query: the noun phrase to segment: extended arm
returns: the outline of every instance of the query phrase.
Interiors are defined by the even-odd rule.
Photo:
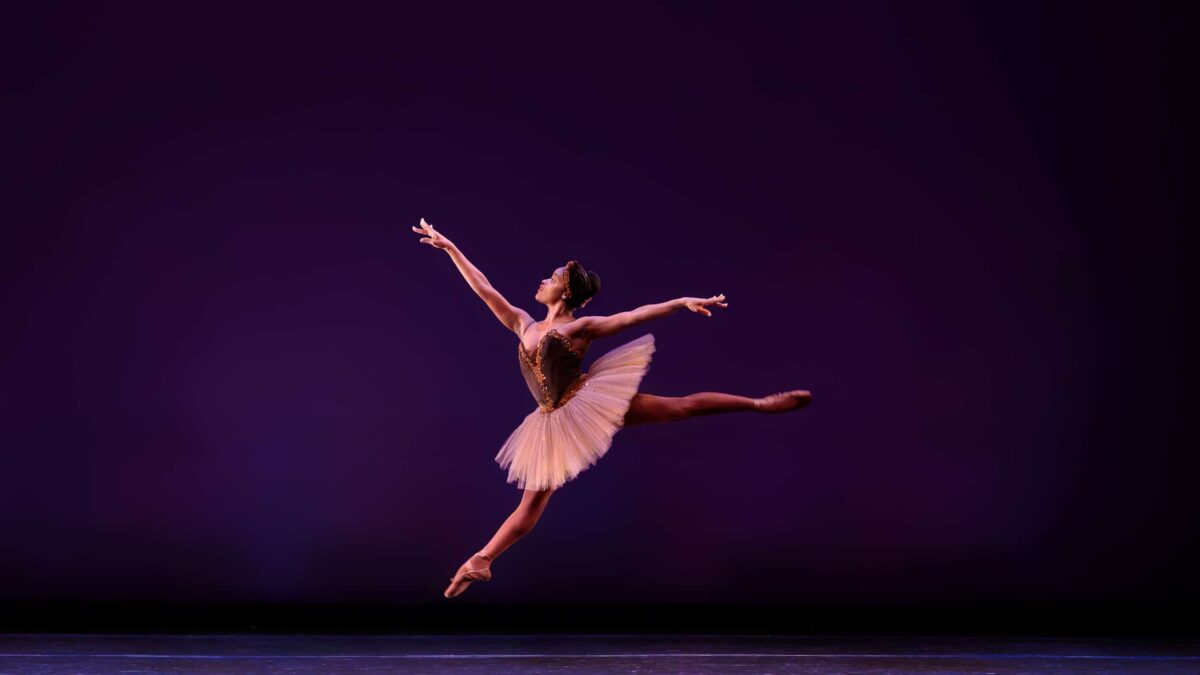
[[[468,260],[455,244],[435,229],[422,218],[420,227],[413,227],[414,231],[427,235],[421,241],[447,252],[468,284],[488,306],[502,324],[519,335],[523,327],[534,320],[527,312],[510,304],[491,284],[484,274]]]
[[[705,306],[714,304],[721,307],[726,307],[723,294],[710,298],[682,297],[659,303],[645,305],[634,309],[607,316],[582,317],[582,329],[590,339],[608,336],[649,320],[662,317],[684,308],[711,317],[711,313]]]
[[[519,335],[523,326],[534,320],[525,310],[513,306],[503,295],[494,288],[484,274],[468,260],[466,256],[458,249],[456,245],[450,244],[446,250],[462,275],[472,289],[488,306],[499,321],[513,332]]]

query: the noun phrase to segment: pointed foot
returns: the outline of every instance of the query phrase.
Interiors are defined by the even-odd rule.
[[[455,576],[451,578],[451,582],[444,592],[445,598],[452,598],[462,594],[474,581],[490,581],[492,577],[490,566],[493,556],[477,553],[461,566]]]
[[[760,412],[772,414],[801,409],[809,404],[812,398],[810,391],[797,389],[773,394],[755,399],[755,409]]]

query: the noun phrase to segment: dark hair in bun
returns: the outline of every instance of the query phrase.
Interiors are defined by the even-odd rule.
[[[584,302],[598,293],[601,287],[600,278],[596,272],[587,270],[576,260],[567,262],[568,286],[570,296],[566,301],[567,309],[572,310],[577,308]]]

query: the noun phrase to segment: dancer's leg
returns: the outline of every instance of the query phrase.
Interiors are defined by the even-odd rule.
[[[539,519],[554,489],[541,490],[543,491],[524,490],[520,504],[504,522],[486,546],[480,551],[491,556],[493,560],[510,547],[520,538],[532,530]]]
[[[510,547],[519,539],[531,530],[539,519],[549,499],[555,488],[540,491],[524,490],[520,504],[505,521],[486,546],[482,549],[459,568],[459,575],[468,569],[480,570],[489,569],[494,559]],[[458,578],[456,574],[450,585],[444,592],[445,597],[453,597],[461,594],[472,581]],[[486,554],[487,558],[481,557],[479,553]]]
[[[629,426],[654,422],[676,421],[693,417],[740,411],[768,412],[803,407],[811,401],[811,394],[806,389],[793,391],[760,398],[756,398],[717,392],[701,392],[679,397],[658,396],[639,392],[634,397],[625,417],[624,425]]]

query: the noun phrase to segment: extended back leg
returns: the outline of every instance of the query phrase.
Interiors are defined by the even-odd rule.
[[[701,392],[679,397],[658,396],[639,392],[632,400],[630,407],[625,416],[625,427],[648,423],[676,421],[698,416],[740,411],[769,412],[778,412],[805,407],[811,400],[811,393],[806,390],[793,390],[759,398],[754,398],[718,392]]]

